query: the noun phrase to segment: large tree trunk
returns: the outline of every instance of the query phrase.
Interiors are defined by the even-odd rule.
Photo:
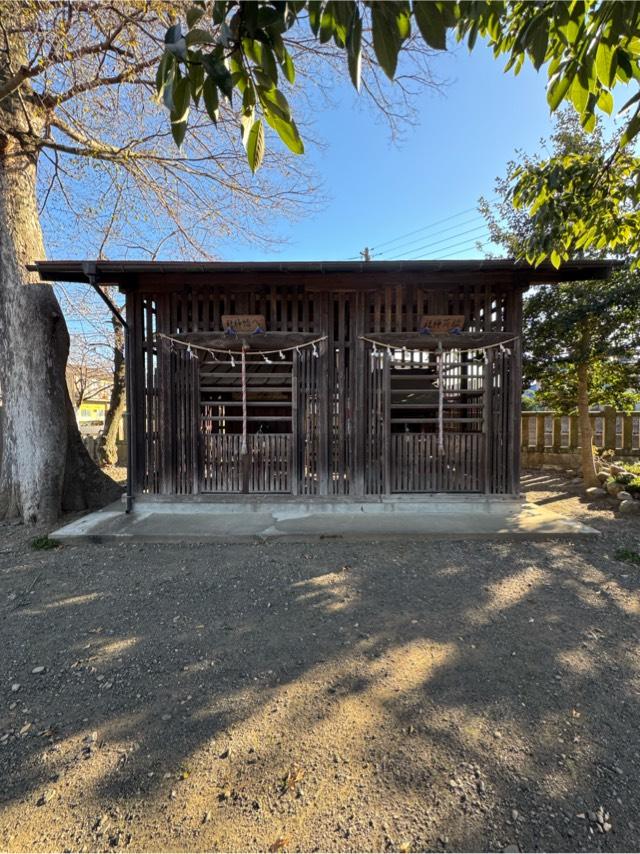
[[[589,375],[587,363],[578,364],[577,372],[578,420],[579,424],[581,451],[581,466],[583,479],[585,487],[599,486],[595,464],[593,448],[593,434],[589,412]]]
[[[112,315],[112,323],[114,331],[114,363],[113,384],[108,408],[102,433],[99,440],[98,453],[99,462],[103,465],[116,465],[118,456],[117,440],[120,423],[125,410],[126,398],[125,366],[124,353],[124,331],[122,325],[116,317]]]
[[[65,379],[65,368],[69,344],[67,328],[52,286],[36,283],[34,274],[27,273],[26,264],[46,257],[36,199],[37,149],[28,147],[20,140],[28,122],[35,128],[42,124],[40,117],[15,95],[0,102],[0,384],[3,402],[3,439],[0,463],[0,518],[18,516],[28,523],[49,523],[55,520],[62,509],[78,510],[103,504],[121,492],[114,483],[99,471],[86,452],[79,434]],[[20,45],[16,45],[12,59],[20,64]],[[0,63],[0,81],[9,73]]]

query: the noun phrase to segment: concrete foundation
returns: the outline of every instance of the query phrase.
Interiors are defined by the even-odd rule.
[[[328,538],[376,540],[390,538],[435,539],[535,539],[599,535],[597,531],[574,520],[563,518],[544,508],[515,499],[486,498],[482,496],[459,497],[447,495],[357,502],[331,499],[287,499],[268,497],[245,501],[230,498],[204,502],[137,499],[132,513],[126,515],[119,503],[90,514],[51,533],[52,538],[65,542],[212,542],[231,543],[277,539],[305,542]]]

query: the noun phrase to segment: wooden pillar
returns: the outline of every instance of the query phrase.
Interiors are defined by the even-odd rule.
[[[561,416],[554,414],[552,422],[552,452],[559,453],[561,449]]]
[[[352,346],[354,361],[354,381],[353,398],[354,402],[353,417],[354,450],[353,455],[354,464],[353,491],[355,496],[362,497],[365,493],[365,480],[364,476],[365,462],[365,443],[368,438],[366,429],[367,421],[367,413],[365,407],[371,403],[366,400],[365,389],[368,366],[365,344],[360,337],[365,334],[364,292],[357,292],[354,299],[355,313],[355,339]]]
[[[330,478],[329,463],[330,412],[329,399],[330,392],[329,381],[330,373],[327,361],[333,357],[333,327],[331,314],[329,310],[329,294],[323,294],[321,310],[322,322],[322,333],[327,335],[328,339],[320,344],[319,349],[320,362],[316,369],[318,396],[318,495],[325,496],[330,493],[329,476]]]
[[[513,287],[507,296],[506,310],[504,322],[507,331],[512,331],[517,338],[512,343],[507,345],[511,350],[512,354],[511,359],[509,404],[511,409],[510,416],[507,422],[509,431],[508,442],[508,454],[507,461],[509,468],[507,479],[507,490],[513,494],[519,494],[520,488],[520,468],[521,462],[520,451],[521,441],[522,351],[521,341],[522,331],[522,307],[524,288],[515,280]]]
[[[143,492],[144,464],[144,359],[142,347],[141,298],[137,292],[127,292],[125,305],[127,323],[129,324],[129,342],[130,356],[126,367],[130,374],[130,381],[128,385],[130,396],[126,403],[129,414],[130,433],[126,437],[127,444],[131,447],[129,459],[131,464],[134,496]]]
[[[484,456],[483,465],[484,491],[486,495],[492,493],[492,462],[493,410],[493,383],[494,361],[494,349],[485,351],[487,359],[484,364],[484,387],[483,391],[484,427],[484,444],[483,452]]]
[[[605,406],[603,414],[604,422],[604,427],[603,444],[605,450],[616,450],[616,416],[617,414],[615,408],[611,406]]]
[[[630,455],[633,449],[632,447],[633,431],[633,416],[629,413],[622,414],[622,449],[626,454]]]
[[[544,453],[545,449],[545,423],[546,417],[543,413],[536,415],[536,451],[539,453]]]
[[[529,447],[529,433],[530,429],[531,417],[526,411],[521,414],[521,449],[526,451]]]
[[[577,414],[571,414],[569,417],[569,450],[576,450],[580,447],[579,432],[579,422]]]

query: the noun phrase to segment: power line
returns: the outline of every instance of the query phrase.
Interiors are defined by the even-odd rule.
[[[455,250],[466,251],[477,246],[481,248],[491,242],[488,237],[478,236],[478,238],[461,242],[457,244],[449,246],[438,251],[443,254],[436,256],[431,260],[440,260],[450,257],[449,253]]]
[[[422,227],[401,235],[398,237],[388,240],[377,246],[373,247],[373,249],[378,250],[409,237],[456,218],[477,210],[477,207],[473,207],[439,220],[437,220]]]
[[[440,229],[428,235],[423,235],[408,242],[394,247],[390,250],[387,251],[403,251],[425,239],[425,237],[430,240],[431,238],[466,226],[479,220],[479,216],[476,216],[463,222],[454,224],[443,229]],[[385,255],[386,251],[383,252],[376,255]]]
[[[429,250],[444,243],[445,244],[458,241],[461,237],[478,232],[482,232],[489,229],[485,222],[480,226],[476,226],[473,228],[435,241],[431,241],[417,248],[415,251],[418,254],[414,256],[409,256],[409,258],[418,257],[426,250]],[[403,255],[401,254],[397,256],[393,256],[390,260],[395,260],[403,257]],[[443,247],[439,251],[447,247]]]
[[[468,238],[464,240],[449,244],[436,250],[439,254],[451,252],[450,251],[465,247],[471,247],[476,245],[480,241],[486,241],[490,242],[490,235],[481,233],[473,238]],[[424,258],[424,255],[415,255],[405,260],[419,260],[420,258]]]
[[[481,217],[475,216],[463,222],[458,222],[454,225],[449,225],[445,228],[440,228],[431,234],[415,238],[407,243],[402,243],[398,246],[395,246],[391,249],[387,251],[394,252],[400,252],[418,243],[427,237],[430,241],[432,237],[436,237],[440,234],[444,234],[449,231],[454,231],[458,228],[463,228],[467,225],[471,225],[472,222],[477,222]],[[386,251],[377,253],[380,255],[386,255]]]

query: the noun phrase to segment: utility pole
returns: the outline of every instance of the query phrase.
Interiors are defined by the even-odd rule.
[[[370,247],[365,247],[360,253],[360,255],[365,262],[367,262],[371,261]]]

